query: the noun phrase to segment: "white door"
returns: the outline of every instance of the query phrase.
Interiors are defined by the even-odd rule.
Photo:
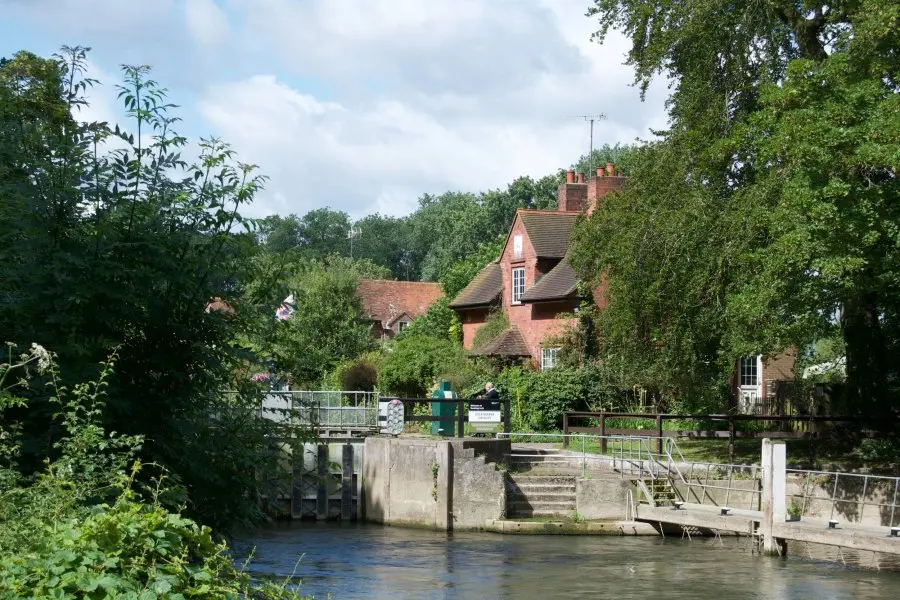
[[[761,383],[762,369],[762,363],[761,356],[752,356],[739,359],[738,370],[739,384],[738,388],[739,398],[739,409],[741,413],[748,414],[756,414],[761,410],[762,404],[762,387]]]

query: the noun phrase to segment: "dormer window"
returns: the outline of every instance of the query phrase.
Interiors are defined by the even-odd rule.
[[[513,238],[513,260],[519,260],[523,259],[523,242],[522,235],[515,235]]]

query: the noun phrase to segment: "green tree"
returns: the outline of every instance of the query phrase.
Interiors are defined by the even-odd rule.
[[[274,361],[276,370],[287,379],[292,386],[306,388],[320,384],[325,376],[343,362],[356,359],[373,345],[370,326],[362,318],[362,305],[356,293],[359,278],[386,278],[390,275],[386,269],[367,260],[354,260],[334,254],[323,261],[312,261],[302,258],[275,272],[287,278],[276,283],[248,282],[248,296],[252,289],[270,291],[270,295],[257,305],[246,309],[254,315],[254,327],[242,339],[260,358]],[[289,293],[296,299],[293,314],[288,320],[275,319],[275,310]],[[258,275],[268,280],[273,272],[265,270]],[[276,255],[266,260],[278,262],[284,258]]]
[[[302,240],[301,232],[302,228],[299,218],[292,214],[284,217],[273,215],[260,220],[255,235],[256,242],[270,252],[285,252],[300,247]]]
[[[399,280],[413,280],[418,274],[416,267],[411,261],[410,239],[411,233],[410,221],[407,217],[397,218],[374,214],[363,218],[355,222],[354,226],[360,229],[360,235],[354,240],[353,253],[354,258],[365,258],[390,270],[393,277]]]
[[[800,348],[839,329],[847,351],[848,386],[857,409],[871,416],[886,416],[891,410],[889,355],[897,340],[896,249],[897,152],[898,6],[882,0],[865,0],[833,6],[818,2],[690,3],[653,0],[596,0],[588,14],[600,17],[600,40],[611,29],[620,29],[633,39],[629,60],[643,89],[660,70],[674,81],[669,104],[670,127],[658,141],[636,155],[632,183],[618,198],[609,200],[579,232],[575,263],[585,277],[608,273],[610,303],[603,320],[610,351],[637,358],[643,345],[649,372],[657,373],[659,382],[683,391],[691,389],[678,380],[686,374],[692,383],[722,384],[731,361],[739,355],[774,351],[793,345]]]
[[[61,353],[61,384],[88,379],[112,347],[119,348],[116,374],[109,382],[110,399],[102,416],[107,429],[147,439],[141,450],[143,459],[169,467],[188,491],[190,511],[208,523],[223,526],[258,515],[251,472],[215,448],[197,448],[198,432],[209,431],[209,415],[221,409],[239,355],[230,342],[243,324],[240,317],[203,309],[214,297],[232,302],[250,250],[250,237],[234,233],[253,226],[239,214],[263,183],[254,166],[236,162],[229,147],[215,138],[200,142],[198,161],[188,165],[179,157],[186,140],[173,129],[177,122],[163,88],[150,78],[148,67],[125,67],[120,93],[132,132],[102,123],[81,123],[72,118],[84,104],[86,52],[80,48],[69,48],[50,61],[22,52],[0,66],[0,270],[0,331],[9,340],[33,340]],[[47,397],[35,394],[26,411],[14,412],[23,426],[21,469],[29,473],[58,452],[49,442],[57,438],[56,410]],[[241,447],[247,462],[257,457],[244,429],[236,428],[230,442],[235,455]],[[116,137],[122,149],[105,151],[104,141]],[[235,410],[227,428],[245,418]]]
[[[327,207],[311,210],[299,220],[300,249],[307,258],[321,259],[336,254],[349,254],[349,242],[348,235],[350,228],[349,216],[341,211],[334,211]]]

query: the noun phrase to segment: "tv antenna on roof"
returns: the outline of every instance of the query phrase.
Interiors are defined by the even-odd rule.
[[[358,227],[351,226],[347,234],[348,239],[350,240],[350,258],[353,259],[353,242],[354,238],[361,236],[361,229]]]
[[[589,178],[594,174],[593,159],[593,134],[594,122],[597,121],[606,119],[606,115],[602,113],[597,114],[587,115],[575,115],[569,118],[579,118],[590,123],[590,145],[588,158],[589,160],[589,171],[587,175]]]

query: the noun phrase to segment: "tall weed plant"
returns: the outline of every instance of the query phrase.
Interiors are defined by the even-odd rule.
[[[44,469],[27,477],[20,474],[15,465],[20,446],[15,423],[0,419],[0,599],[27,598],[153,600],[244,598],[285,599],[301,598],[289,583],[255,585],[247,573],[235,565],[226,544],[215,539],[212,530],[164,506],[161,498],[174,487],[164,472],[158,469],[151,485],[140,483],[139,473],[147,467],[137,458],[144,438],[105,430],[101,422],[106,405],[106,384],[113,372],[116,353],[103,363],[100,375],[95,381],[67,387],[60,385],[53,355],[35,343],[28,351],[17,356],[13,345],[7,346],[7,356],[0,366],[0,417],[11,407],[22,407],[26,401],[16,394],[27,385],[32,373],[48,374],[50,401],[57,406],[62,435],[55,443],[59,457],[45,461]]]

